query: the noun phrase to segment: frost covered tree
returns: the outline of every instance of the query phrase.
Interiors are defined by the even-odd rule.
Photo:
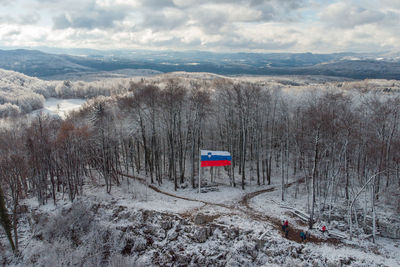
[[[94,167],[100,172],[104,179],[106,186],[106,191],[110,194],[113,182],[119,183],[119,177],[118,173],[119,165],[119,144],[115,130],[113,119],[111,112],[105,100],[101,98],[94,102],[90,115],[90,119],[95,132],[93,140],[94,141],[92,154]]]
[[[8,210],[6,206],[3,190],[2,189],[0,184],[0,222],[6,234],[8,240],[13,251],[15,251],[16,250],[13,239],[12,238],[12,228],[8,213]]]
[[[168,146],[168,175],[170,179],[174,181],[174,187],[177,191],[178,183],[177,162],[181,164],[180,169],[182,176],[183,169],[182,162],[184,154],[183,153],[183,140],[184,136],[183,131],[183,112],[184,102],[186,95],[186,89],[172,80],[168,80],[166,87],[161,93],[161,107],[163,110],[162,115],[162,121],[166,130],[166,138]]]

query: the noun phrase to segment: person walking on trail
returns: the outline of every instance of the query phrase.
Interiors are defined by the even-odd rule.
[[[288,220],[284,221],[283,220],[282,229],[284,231],[285,233],[285,231],[288,226]]]
[[[307,237],[305,232],[303,231],[300,232],[300,237],[302,242],[306,240]]]
[[[282,229],[285,234],[285,236],[287,239],[289,230],[288,227],[288,220],[284,220],[286,221],[283,221],[282,225]]]
[[[321,231],[324,236],[326,236],[326,233],[329,237],[329,235],[328,231],[325,225],[323,225]]]

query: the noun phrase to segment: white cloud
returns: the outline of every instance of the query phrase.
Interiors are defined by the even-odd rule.
[[[384,19],[386,14],[379,10],[366,9],[363,6],[353,5],[350,0],[345,2],[340,2],[330,5],[321,12],[320,17],[322,21],[328,23],[332,27],[352,28],[361,25],[378,23]]]
[[[352,0],[207,0],[200,1],[188,0],[72,0],[68,1],[58,0],[16,0],[11,2],[0,0],[3,5],[0,11],[0,45],[17,45],[21,46],[38,45],[66,47],[85,47],[106,49],[123,48],[170,49],[191,49],[233,51],[250,51],[327,52],[352,51],[399,50],[400,12],[400,1]]]
[[[379,3],[381,7],[387,8],[398,9],[396,10],[400,9],[400,1],[396,0],[383,0],[379,1],[381,3]]]

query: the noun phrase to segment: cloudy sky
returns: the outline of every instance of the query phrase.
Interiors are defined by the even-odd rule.
[[[391,51],[399,52],[400,48],[400,0],[208,0],[0,0],[0,47],[29,47],[42,46],[66,48],[125,49],[137,49],[204,50],[226,52],[248,51],[261,52],[337,52],[349,51],[358,52]]]

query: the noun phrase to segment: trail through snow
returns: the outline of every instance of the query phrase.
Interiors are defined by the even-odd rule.
[[[281,220],[278,218],[263,214],[255,210],[249,203],[251,199],[259,195],[277,190],[277,187],[272,187],[245,194],[237,203],[231,205],[227,205],[219,203],[215,203],[191,198],[179,196],[174,194],[163,191],[151,184],[147,185],[146,180],[142,178],[127,174],[119,173],[122,175],[129,178],[137,180],[146,185],[151,189],[158,193],[171,197],[188,201],[203,203],[204,205],[199,208],[195,208],[188,212],[186,212],[179,214],[185,217],[191,217],[206,206],[215,206],[229,209],[233,214],[240,215],[244,214],[248,217],[254,220],[268,223],[274,226],[274,228],[280,230],[281,228]],[[313,235],[311,235],[307,238],[307,242],[318,243],[338,244],[342,242],[335,238],[327,238],[323,239]],[[301,243],[300,232],[303,230],[291,224],[289,227],[289,233],[287,239],[300,243]],[[287,188],[296,183],[300,183],[304,182],[304,178],[293,182],[286,185]],[[285,236],[282,230],[280,235]],[[222,216],[226,214],[218,214]]]

